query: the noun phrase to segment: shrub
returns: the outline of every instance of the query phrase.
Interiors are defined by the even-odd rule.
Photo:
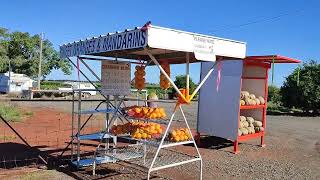
[[[6,105],[0,104],[0,115],[6,120],[10,122],[17,122],[21,120],[21,115],[18,109],[15,107],[11,105]]]
[[[277,103],[281,101],[281,99],[280,88],[277,87],[273,85],[269,85],[271,86],[268,86],[268,101],[273,101],[271,102]]]
[[[282,98],[281,98],[284,106],[290,108],[295,107],[303,110],[307,112],[311,110],[315,113],[319,113],[320,111],[320,66],[316,61],[311,61],[307,63],[304,63],[302,68],[296,68],[293,73],[288,76],[280,90]],[[299,82],[298,79],[298,74],[300,74],[299,77]]]

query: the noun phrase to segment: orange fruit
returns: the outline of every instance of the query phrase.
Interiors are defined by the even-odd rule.
[[[171,132],[172,136],[176,136],[177,134],[178,133],[174,130]]]
[[[142,137],[141,133],[136,133],[135,135],[136,139],[141,139]]]
[[[155,124],[155,129],[158,129],[156,130],[161,129],[161,125],[159,124]]]
[[[174,136],[174,141],[177,142],[181,141],[180,140],[180,137],[176,136],[175,138]]]
[[[142,139],[146,139],[148,136],[146,133],[142,133],[141,136]]]

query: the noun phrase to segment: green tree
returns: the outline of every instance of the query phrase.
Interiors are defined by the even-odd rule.
[[[18,31],[10,33],[4,28],[0,28],[0,72],[5,72],[9,70],[9,60],[10,62],[12,71],[18,73],[22,73],[32,77],[37,77],[38,71],[39,60],[40,46],[40,35],[35,35],[31,36],[28,32],[18,32]],[[60,69],[66,74],[71,74],[71,65],[68,61],[64,59],[60,59],[58,52],[54,49],[52,43],[47,39],[43,41],[43,50],[42,67],[41,71],[44,78],[54,69]]]
[[[178,88],[186,88],[186,75],[179,75],[175,77],[175,81],[174,82]],[[191,93],[195,90],[196,86],[196,85],[190,77],[189,83],[190,87],[190,93]]]
[[[309,111],[311,110],[315,113],[320,112],[320,85],[319,87],[320,81],[320,64],[313,60],[309,62],[303,64],[302,68],[296,68],[293,73],[288,76],[285,81],[281,89],[282,101],[284,106],[290,108],[294,107],[299,108],[305,111]],[[300,74],[299,77],[299,82],[298,79],[298,74]]]
[[[277,86],[271,85],[269,86],[268,87],[268,101],[273,101],[271,102],[277,103],[281,101],[280,87],[279,89]]]

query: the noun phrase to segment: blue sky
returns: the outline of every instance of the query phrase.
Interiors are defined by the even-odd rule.
[[[202,1],[168,1],[164,0],[154,1],[113,1],[93,0],[87,1],[83,0],[65,1],[61,0],[49,1],[28,1],[9,0],[1,2],[0,21],[0,27],[5,27],[12,31],[16,30],[29,32],[33,34],[44,32],[46,36],[58,50],[59,45],[68,42],[111,32],[119,31],[137,26],[142,26],[146,21],[151,20],[153,24],[161,26],[233,39],[247,42],[247,55],[255,55],[278,54],[300,59],[304,61],[311,59],[320,60],[320,1],[275,0],[263,1],[246,0],[240,1],[217,1],[212,0]],[[285,78],[297,65],[275,65],[275,84],[280,86]],[[76,73],[65,77],[60,71],[54,71],[47,78],[52,79],[76,79]],[[158,73],[150,73],[157,69],[151,68],[147,72],[147,82],[158,82]],[[199,65],[191,65],[192,78],[197,82],[199,78]],[[181,66],[172,66],[172,76],[184,73],[185,68]],[[100,63],[89,63],[100,73]]]

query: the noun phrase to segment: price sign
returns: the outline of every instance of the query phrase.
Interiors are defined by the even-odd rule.
[[[130,85],[131,77],[131,68],[130,63],[126,62],[103,61],[102,61],[101,78],[101,85],[102,83],[101,89],[101,93],[105,95],[129,95],[130,93],[131,83]]]

